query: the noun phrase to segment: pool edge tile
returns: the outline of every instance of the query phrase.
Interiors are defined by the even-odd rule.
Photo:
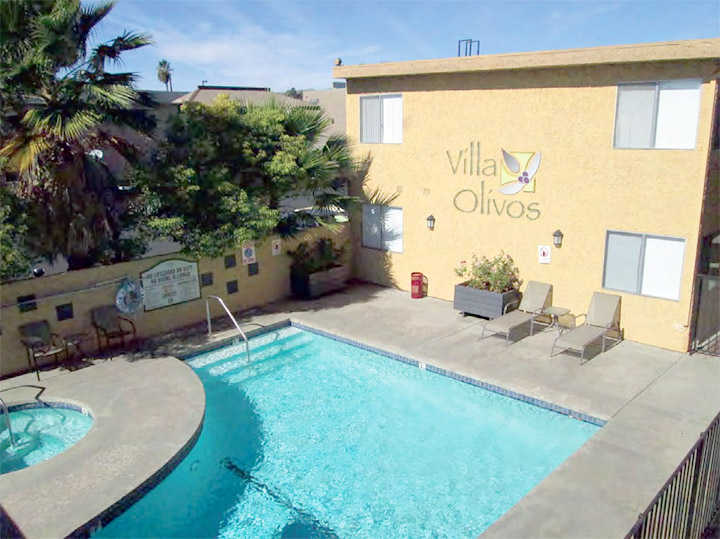
[[[603,426],[608,422],[597,417],[560,406],[544,400],[517,392],[438,367],[432,364],[414,359],[392,352],[346,337],[332,333],[304,322],[300,322],[290,319],[288,325],[346,344],[354,346],[403,363],[417,367],[424,365],[424,370],[456,380],[460,382],[479,387],[547,410],[567,416],[579,421],[592,424],[599,427]]]

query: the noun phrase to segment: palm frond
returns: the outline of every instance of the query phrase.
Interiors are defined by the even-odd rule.
[[[116,38],[112,41],[98,46],[94,49],[90,57],[90,63],[98,72],[103,72],[106,60],[111,60],[116,63],[121,63],[120,57],[123,52],[133,50],[153,43],[153,39],[148,34],[125,32],[123,35]]]
[[[313,141],[331,125],[331,121],[321,108],[297,106],[288,108],[286,121],[284,122],[286,131],[290,136],[303,135],[310,141]]]
[[[50,60],[55,68],[68,68],[84,58],[87,36],[78,29],[78,21],[81,14],[80,0],[56,0],[50,13],[45,13],[37,18],[33,23],[31,33],[34,53],[38,56]]]
[[[352,196],[336,191],[334,192],[328,192],[319,194],[315,196],[315,209],[323,214],[323,213],[328,214],[336,213],[340,211],[347,211],[354,208],[361,201],[356,197]]]
[[[78,18],[77,31],[86,40],[93,35],[96,25],[105,18],[116,5],[116,0],[110,0],[100,4],[91,4],[82,6]]]
[[[387,193],[383,191],[380,187],[375,187],[377,188],[371,190],[367,190],[363,187],[363,199],[371,204],[380,205],[390,205],[398,198],[399,194],[398,192],[391,193]]]
[[[100,72],[95,73],[87,73],[87,78],[95,84],[102,85],[121,85],[134,86],[139,76],[135,73],[129,72],[116,73]]]
[[[8,169],[19,174],[23,174],[34,168],[41,154],[51,148],[51,145],[47,138],[41,136],[28,138],[17,136],[9,140],[0,150],[0,157],[8,157],[7,165]]]
[[[85,88],[88,100],[98,102],[101,106],[124,109],[131,109],[136,103],[138,99],[138,94],[129,86],[117,84],[107,85],[87,84]]]
[[[35,108],[30,108],[23,118],[23,122],[33,136],[48,136],[65,141],[77,140],[93,128],[98,126],[103,118],[96,112],[90,109],[86,109],[70,111],[66,110],[52,110],[48,111]]]

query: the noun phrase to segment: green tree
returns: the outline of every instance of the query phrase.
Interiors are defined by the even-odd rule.
[[[121,237],[130,220],[123,210],[130,202],[121,199],[116,179],[98,156],[113,150],[129,161],[135,161],[138,148],[125,136],[129,131],[148,138],[154,126],[151,118],[139,108],[153,106],[149,96],[134,90],[135,75],[131,73],[109,73],[106,64],[120,62],[121,54],[152,43],[148,35],[125,33],[109,42],[88,47],[96,25],[113,9],[114,2],[83,6],[79,0],[15,0],[0,3],[0,33],[3,37],[0,47],[0,157],[6,158],[0,180],[27,203],[28,226],[27,241],[35,252],[50,259],[61,253],[67,258],[71,270],[86,267],[100,261],[118,261],[129,257],[128,246],[134,245]]]
[[[288,107],[275,102],[260,105],[246,104],[221,95],[212,104],[186,103],[172,122],[167,134],[167,141],[160,146],[152,168],[139,175],[138,180],[144,191],[149,216],[148,225],[154,233],[181,243],[185,252],[198,256],[219,256],[226,250],[237,247],[244,241],[261,239],[272,233],[292,236],[303,226],[338,226],[332,214],[353,204],[357,200],[347,194],[347,185],[353,174],[353,163],[345,137],[324,137],[323,133],[331,123],[320,109],[309,107]],[[308,201],[310,208],[294,210],[289,200],[293,197]]]
[[[21,201],[9,191],[0,187],[0,280],[5,280],[24,273],[30,269],[30,258],[24,246],[24,238],[27,230],[25,213],[23,210]]]
[[[166,87],[166,92],[168,89],[172,92],[172,72],[173,70],[168,61],[163,59],[158,63],[157,70],[157,75],[160,82],[164,83]]]

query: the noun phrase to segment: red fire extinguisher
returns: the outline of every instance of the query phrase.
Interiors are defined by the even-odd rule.
[[[415,299],[419,299],[424,297],[425,293],[425,284],[424,275],[420,272],[412,272],[411,275],[411,297]]]

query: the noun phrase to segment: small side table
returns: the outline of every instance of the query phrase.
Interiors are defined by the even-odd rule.
[[[551,306],[543,309],[543,314],[551,316],[551,323],[549,327],[552,328],[554,327],[559,329],[559,331],[562,331],[562,328],[559,323],[559,317],[563,316],[570,313],[570,309],[565,308],[556,306]]]
[[[67,346],[68,352],[68,358],[70,355],[70,349],[75,347],[75,351],[78,355],[77,359],[80,359],[86,356],[84,352],[81,347],[81,344],[87,340],[88,340],[89,336],[87,333],[78,333],[65,336],[64,340]]]

